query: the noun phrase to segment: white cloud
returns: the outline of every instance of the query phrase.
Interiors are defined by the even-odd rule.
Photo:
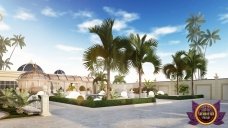
[[[20,9],[19,9],[14,17],[14,18],[26,21],[27,20],[31,20],[32,21],[36,20],[36,19],[35,15],[30,12],[29,10],[22,8]]]
[[[10,26],[5,23],[4,21],[0,21],[0,31],[6,31],[10,30]]]
[[[77,26],[80,32],[87,32],[88,30],[88,28],[93,27],[96,25],[100,25],[102,22],[102,20],[98,19],[94,19],[92,20],[88,20],[82,23]]]
[[[41,12],[43,15],[51,17],[57,17],[58,16],[57,12],[55,12],[52,8],[48,7],[45,7]]]
[[[89,18],[93,17],[93,13],[89,11],[77,11],[79,12],[75,12],[73,15],[74,18],[81,17],[85,17]]]
[[[138,19],[139,19],[139,15],[136,13],[130,13],[126,11],[118,9],[119,10],[109,7],[105,6],[104,8],[103,6],[104,11],[105,11],[109,14],[113,16],[119,17],[121,19],[126,22],[132,21]]]
[[[105,6],[104,8],[103,6],[103,10],[109,14],[109,15],[114,16],[116,20],[115,21],[114,26],[113,24],[113,29],[119,31],[124,29],[128,27],[128,23],[133,21],[139,19],[139,15],[136,13],[130,13],[126,11],[118,9],[116,9],[109,7]]]
[[[113,30],[115,30],[119,31],[127,27],[127,26],[126,22],[119,20],[115,20],[113,27]]]
[[[180,26],[168,26],[160,27],[153,29],[153,30],[150,34],[151,36],[157,39],[161,36],[163,36],[174,33],[182,31],[184,27],[183,25],[178,25]]]
[[[228,23],[228,13],[223,14],[219,15],[219,19],[223,24]]]
[[[65,45],[61,44],[57,44],[59,45],[56,45],[56,49],[57,48],[60,50],[68,52],[81,51],[85,49],[81,48],[80,48],[72,46]]]
[[[174,40],[172,41],[171,41],[167,44],[172,45],[176,45],[182,43],[178,40]]]
[[[209,61],[213,61],[219,59],[223,59],[227,57],[228,57],[228,53],[214,53],[216,54],[211,54],[206,56],[206,57]]]
[[[3,17],[7,15],[5,8],[0,5],[0,13]]]

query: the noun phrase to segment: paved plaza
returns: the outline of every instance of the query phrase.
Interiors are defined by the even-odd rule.
[[[216,127],[223,128],[228,128],[228,114],[224,118],[225,124],[218,126],[214,125],[206,126],[201,125],[193,126],[188,124],[189,120],[185,112],[191,112],[191,100],[180,101],[166,100],[158,100],[157,103],[142,104],[111,107],[99,108],[89,108],[71,105],[53,102],[50,102],[50,109],[52,116],[48,117],[44,117],[38,116],[34,117],[11,119],[0,120],[0,128],[194,128],[201,127],[212,128]],[[228,101],[222,101],[221,107],[221,111],[228,113]],[[194,100],[199,103],[206,102],[212,103],[217,102],[214,100],[212,101],[201,99],[199,100]]]

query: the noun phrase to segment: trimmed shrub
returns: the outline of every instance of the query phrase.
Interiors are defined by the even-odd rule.
[[[84,97],[82,96],[78,96],[76,100],[79,105],[81,105],[84,101]]]
[[[51,102],[52,101],[64,103],[77,105],[81,105],[82,106],[95,108],[98,107],[105,107],[112,106],[127,105],[134,104],[149,103],[156,102],[156,99],[154,98],[143,98],[127,99],[123,99],[107,100],[96,101],[88,100],[84,100],[80,102],[82,103],[78,103],[78,101],[74,99],[62,98],[57,97],[53,96],[52,96],[49,98]]]
[[[189,95],[179,96],[175,96],[161,95],[156,95],[155,97],[159,99],[167,99],[180,100],[191,99],[204,98],[204,95],[193,95],[195,96]]]
[[[93,101],[95,99],[91,96],[88,96],[87,99],[89,101]]]
[[[79,89],[81,91],[85,91],[87,89],[83,86],[80,86]]]

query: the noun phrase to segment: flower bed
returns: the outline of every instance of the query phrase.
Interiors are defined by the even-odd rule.
[[[178,95],[174,96],[162,95],[156,95],[155,97],[158,99],[167,99],[180,100],[192,99],[203,98],[204,98],[204,95],[193,95],[195,96],[190,95],[186,95],[176,96]]]
[[[52,96],[48,98],[51,100],[50,101],[65,103],[70,104],[83,106],[88,107],[94,108],[103,107],[113,106],[126,105],[134,104],[151,103],[156,102],[156,99],[154,98],[143,98],[127,99],[123,99],[107,100],[96,101],[90,100],[85,100],[79,104],[76,99],[64,98]]]

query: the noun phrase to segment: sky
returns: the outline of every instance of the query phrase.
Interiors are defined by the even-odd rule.
[[[156,53],[162,60],[162,64],[172,63],[171,55],[180,50],[189,50],[189,44],[186,38],[187,33],[184,28],[186,19],[195,14],[201,13],[204,15],[206,22],[202,27],[203,30],[209,29],[211,30],[220,29],[220,35],[221,39],[207,49],[206,56],[208,60],[208,65],[206,78],[210,79],[214,77],[216,72],[220,78],[228,78],[227,66],[228,62],[228,35],[228,2],[225,0],[210,0],[206,1],[192,0],[142,0],[66,0],[0,0],[0,13],[4,16],[0,24],[0,35],[6,37],[11,37],[20,34],[25,37],[26,46],[23,49],[17,48],[11,60],[12,63],[11,70],[16,71],[18,67],[26,63],[31,62],[38,64],[47,73],[54,73],[55,70],[60,69],[65,71],[69,75],[87,76],[89,72],[83,65],[83,52],[92,45],[100,42],[98,36],[89,32],[88,28],[101,23],[104,19],[111,18],[115,19],[115,23],[113,29],[114,36],[127,36],[131,33],[137,33],[141,35],[147,34],[147,39],[154,38],[159,41]],[[147,63],[143,65],[144,71],[143,79],[160,81],[167,80],[162,72],[153,75],[154,68],[151,64]],[[139,79],[136,70],[131,68],[125,79],[128,82],[135,82]],[[8,52],[3,57],[8,58],[13,48],[8,48]],[[112,72],[111,77],[113,79],[117,72]]]

